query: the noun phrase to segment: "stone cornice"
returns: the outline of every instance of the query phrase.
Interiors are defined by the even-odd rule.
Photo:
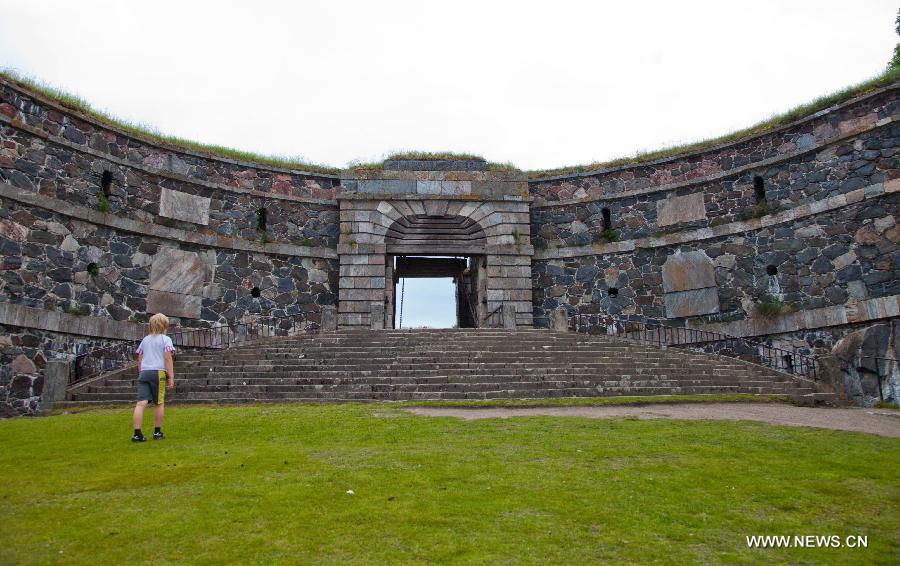
[[[806,310],[780,315],[774,318],[756,317],[738,321],[717,323],[698,323],[687,320],[687,327],[700,330],[722,333],[740,337],[774,335],[804,330],[863,323],[878,320],[900,317],[900,295],[890,296],[849,302],[845,304]]]
[[[607,255],[631,252],[637,249],[656,248],[665,247],[749,232],[776,225],[794,221],[825,212],[836,210],[865,200],[869,200],[900,191],[900,178],[867,186],[845,194],[798,206],[789,210],[760,218],[686,231],[658,237],[642,238],[604,244],[597,244],[585,246],[568,246],[556,248],[536,250],[534,257],[535,261],[595,255]]]
[[[101,129],[107,130],[149,146],[158,148],[165,151],[213,161],[221,162],[259,170],[303,176],[330,179],[338,179],[338,175],[275,167],[249,161],[245,161],[216,156],[153,140],[149,140],[87,115],[77,110],[65,107],[53,100],[41,94],[0,77],[0,83],[21,94],[37,100],[44,106],[50,107],[62,114],[74,117]]]
[[[727,170],[685,181],[631,190],[609,195],[552,201],[545,201],[534,204],[532,208],[551,208],[555,207],[606,201],[614,201],[629,197],[677,190],[691,186],[700,185],[740,175],[749,171],[767,167],[782,162],[787,161],[806,154],[820,151],[826,147],[894,123],[899,116],[895,115],[881,120],[872,125],[860,127],[849,132],[832,137],[803,149]],[[529,181],[529,186],[534,182]]]
[[[0,123],[8,125],[51,143],[125,167],[142,171],[146,173],[209,189],[227,191],[255,196],[268,199],[314,204],[336,206],[337,201],[333,199],[320,199],[308,197],[303,197],[253,190],[200,180],[185,176],[163,169],[159,169],[136,163],[96,150],[85,145],[76,144],[58,136],[54,136],[24,123],[19,120],[10,118],[0,113]]]
[[[271,243],[264,244],[247,240],[202,234],[177,228],[168,227],[116,216],[16,187],[6,183],[0,183],[0,197],[52,211],[76,219],[128,232],[164,239],[210,247],[275,255],[332,259],[337,259],[337,252],[332,248],[298,246],[293,244]]]
[[[773,129],[733,141],[727,142],[694,152],[690,152],[647,162],[626,164],[619,166],[566,174],[529,179],[529,183],[543,183],[576,178],[588,177],[661,164],[674,162],[718,151],[732,147],[770,135],[776,134],[796,127],[818,118],[890,91],[900,89],[900,81],[874,91],[824,109],[798,120]]]
[[[0,324],[5,325],[26,328],[38,329],[65,334],[122,340],[140,340],[146,331],[146,324],[126,321],[117,321],[110,318],[71,315],[63,312],[35,308],[7,303],[0,303]]]

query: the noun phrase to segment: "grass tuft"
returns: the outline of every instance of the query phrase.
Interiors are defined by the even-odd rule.
[[[528,178],[533,179],[587,172],[614,167],[632,165],[703,151],[722,144],[734,142],[781,127],[833,106],[891,84],[900,80],[900,67],[892,66],[881,75],[798,106],[784,113],[775,115],[750,127],[711,139],[685,144],[681,144],[601,162],[548,169],[526,171]],[[103,123],[110,125],[146,141],[218,157],[248,162],[260,165],[334,175],[340,173],[340,168],[307,162],[300,157],[261,154],[213,144],[205,144],[161,133],[154,127],[125,120],[94,108],[82,98],[8,69],[0,71],[0,77],[29,90],[35,91],[67,108],[77,111]],[[469,153],[415,151],[401,151],[390,154],[386,159],[418,159],[423,160],[466,159],[486,161],[482,156]],[[383,170],[382,162],[350,162],[348,169],[369,170]],[[487,170],[516,172],[521,170],[511,163],[487,162]]]
[[[760,299],[758,303],[756,303],[755,308],[756,313],[766,318],[771,318],[784,313],[792,312],[793,308],[779,298],[766,293]]]

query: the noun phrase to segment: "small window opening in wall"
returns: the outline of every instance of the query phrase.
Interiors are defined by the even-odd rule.
[[[609,230],[612,228],[611,223],[611,214],[609,208],[603,208],[601,212],[602,214],[602,222],[603,230]]]
[[[99,272],[99,268],[97,264],[93,262],[92,262],[87,265],[87,272],[91,275],[97,275]]]
[[[263,207],[257,209],[256,214],[257,230],[261,232],[265,232],[267,228],[267,209]]]
[[[753,179],[754,194],[757,202],[760,202],[766,199],[766,194],[765,189],[764,182],[761,176],[756,175]]]
[[[104,170],[101,176],[101,188],[104,196],[109,197],[111,194],[111,189],[113,177],[111,172],[107,170]]]
[[[619,292],[618,288],[614,287],[612,287],[608,289],[608,293],[609,297],[613,298],[618,296]]]
[[[260,297],[261,292],[259,288],[260,287],[253,287],[251,291],[251,293],[252,297],[256,298]]]
[[[342,184],[341,183],[340,179],[332,179],[331,184],[332,184],[332,188],[336,188],[340,186]]]
[[[767,265],[766,270],[767,274],[771,276],[777,275],[778,271],[777,267],[773,265]]]

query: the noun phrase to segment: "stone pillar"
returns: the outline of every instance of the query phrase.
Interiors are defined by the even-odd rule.
[[[569,330],[569,324],[568,313],[565,308],[558,308],[553,311],[552,320],[552,324],[551,326],[554,331],[559,331],[564,332]]]
[[[383,302],[371,302],[370,319],[370,328],[376,330],[380,330],[384,329],[384,317],[385,311]]]
[[[502,307],[502,321],[504,329],[515,330],[517,326],[516,315],[517,310],[516,305],[504,303]]]
[[[335,331],[337,328],[337,317],[336,308],[333,306],[325,306],[321,308],[321,323],[320,327],[322,331]]]
[[[40,411],[46,411],[52,408],[55,403],[65,400],[68,383],[69,371],[70,364],[68,360],[51,360],[47,362],[44,374],[44,383],[41,395],[40,406]]]

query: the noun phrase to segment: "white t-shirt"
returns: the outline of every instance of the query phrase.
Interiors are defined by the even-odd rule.
[[[151,370],[166,370],[164,358],[164,352],[175,352],[174,346],[170,337],[163,334],[151,334],[144,337],[136,351],[138,354],[142,354],[141,365],[138,371]]]

